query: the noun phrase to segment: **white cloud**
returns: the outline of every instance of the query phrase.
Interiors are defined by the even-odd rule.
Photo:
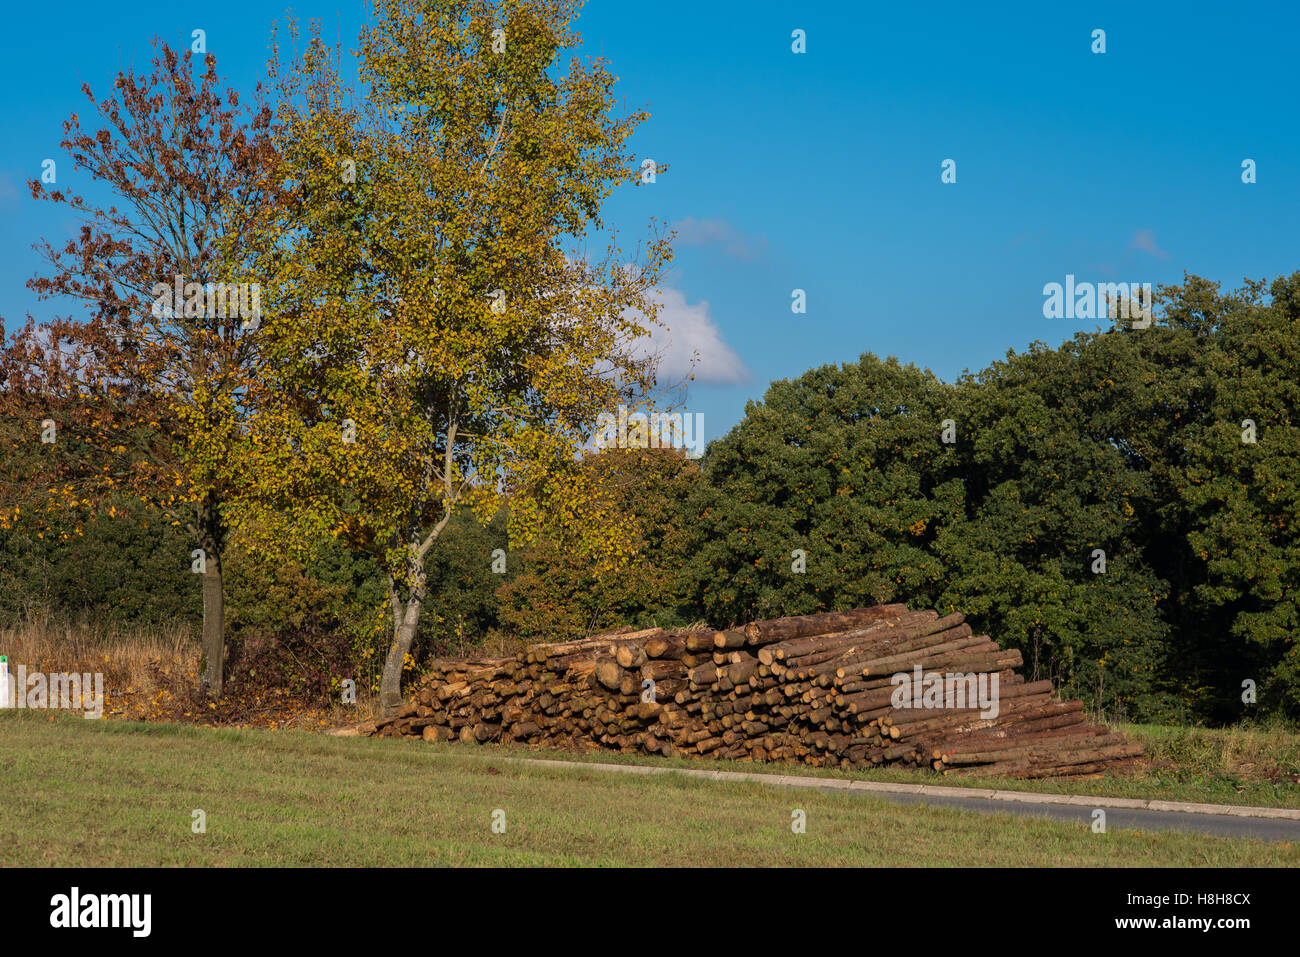
[[[1160,259],[1169,259],[1169,253],[1159,247],[1156,241],[1153,230],[1149,229],[1138,229],[1135,234],[1130,244],[1130,248],[1146,252]]]
[[[736,259],[747,261],[754,261],[763,258],[769,246],[765,237],[748,237],[724,220],[713,219],[697,220],[692,217],[686,217],[673,225],[676,243],[683,245],[723,244],[728,255]]]
[[[684,293],[670,287],[658,287],[656,301],[661,304],[657,317],[658,325],[650,324],[651,336],[641,344],[642,354],[649,353],[659,356],[658,377],[661,383],[670,384],[682,380],[693,372],[696,383],[731,385],[747,382],[750,374],[742,359],[723,339],[719,330],[709,315],[709,303],[703,300],[693,305],[687,303]]]

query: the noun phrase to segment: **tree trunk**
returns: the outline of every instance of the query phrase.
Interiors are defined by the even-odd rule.
[[[204,552],[202,652],[204,665],[200,681],[201,694],[215,701],[222,697],[226,655],[224,621],[224,599],[222,557],[226,536],[220,501],[212,494],[200,506],[197,516],[197,531],[200,547]]]
[[[201,678],[201,690],[204,695],[214,700],[219,700],[222,694],[225,657],[224,628],[224,598],[220,547],[206,554],[206,564],[203,582],[203,612],[202,651],[204,659],[204,669]]]
[[[386,658],[380,685],[380,705],[385,715],[395,713],[402,705],[401,680],[404,662],[415,638],[422,606],[422,597],[418,593],[411,596],[403,609],[399,599],[393,597],[394,619],[394,639]]]

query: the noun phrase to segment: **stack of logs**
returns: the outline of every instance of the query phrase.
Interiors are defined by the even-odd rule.
[[[1049,681],[1027,681],[1014,670],[1022,664],[1021,654],[975,634],[959,614],[913,611],[896,604],[750,623],[741,629],[668,632],[658,629],[609,633],[571,642],[534,645],[513,657],[435,660],[414,701],[394,716],[367,727],[367,732],[386,736],[419,735],[429,740],[517,742],[544,748],[579,747],[855,768],[877,765],[932,768],[943,773],[1033,777],[1092,774],[1135,760],[1142,749],[1087,719],[1079,701],[1058,701]],[[910,680],[922,676],[973,676],[961,695],[931,696]],[[916,707],[899,707],[897,675],[906,675]],[[977,680],[990,692],[997,675],[996,713],[974,694]]]

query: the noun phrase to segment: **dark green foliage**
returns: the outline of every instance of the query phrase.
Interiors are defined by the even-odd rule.
[[[934,546],[948,568],[950,583],[939,606],[963,611],[978,628],[1023,651],[1031,677],[1051,677],[1108,712],[1169,719],[1182,716],[1177,700],[1161,693],[1167,629],[1158,607],[1165,585],[1143,557],[1144,531],[1138,509],[1148,500],[1148,477],[1131,463],[1092,414],[1093,399],[1110,391],[1110,370],[1097,370],[1083,336],[1055,351],[1036,346],[1023,355],[1013,355],[960,385],[964,411],[958,448],[966,476],[967,506],[963,521],[945,526]]]
[[[178,620],[196,623],[201,620],[202,608],[199,576],[191,574],[190,544],[185,533],[155,513],[123,497],[110,502],[106,509],[84,521],[83,534],[77,535],[73,519],[41,536],[33,529],[22,524],[0,532],[0,620],[13,620],[26,608],[39,608],[67,618],[89,618],[113,624]]]
[[[252,650],[281,669],[290,668],[294,683],[316,688],[323,677],[360,677],[364,685],[376,683],[389,635],[387,590],[382,572],[372,559],[333,540],[318,543],[306,561],[255,560],[235,537],[227,561],[228,627],[242,656]],[[491,573],[491,551],[507,546],[504,512],[485,527],[468,514],[457,515],[443,532],[443,540],[427,567],[431,596],[412,655],[416,658],[453,653],[471,653],[497,623],[496,589],[502,577]]]
[[[955,449],[940,442],[940,421],[950,415],[957,391],[926,372],[866,354],[857,364],[816,369],[793,381],[774,382],[762,403],[750,403],[743,423],[708,448],[701,482],[691,502],[697,541],[685,575],[704,618],[719,626],[749,619],[902,599],[921,605],[933,604],[944,586],[943,569],[930,547],[936,528],[962,513],[963,493]],[[805,572],[793,572],[798,550],[804,552]]]
[[[1156,607],[1161,585],[1125,538],[1134,513],[1128,499],[1141,483],[1115,447],[1082,434],[1070,391],[1054,380],[1076,369],[1056,352],[1039,349],[950,387],[920,369],[866,355],[856,364],[814,370],[796,381],[776,383],[731,434],[710,447],[695,505],[700,515],[698,549],[687,575],[709,621],[728,622],[891,601],[964,612],[976,627],[1023,651],[1032,673],[1054,677],[1112,711],[1119,703],[1145,715],[1172,704],[1153,691],[1165,630]],[[1097,547],[1107,552],[1106,575],[1092,572]],[[806,551],[806,571],[793,571],[794,549]]]
[[[689,514],[697,539],[684,575],[688,596],[706,618],[718,624],[894,600],[964,612],[976,627],[1023,651],[1031,673],[1052,677],[1108,713],[1143,719],[1226,721],[1253,714],[1300,715],[1300,533],[1300,432],[1291,417],[1300,405],[1300,278],[1298,274],[1229,294],[1198,278],[1161,290],[1162,316],[1148,329],[1116,328],[1078,336],[1056,349],[1037,344],[951,386],[910,366],[866,355],[855,364],[813,370],[793,381],[777,381],[730,434],[711,444]],[[1258,704],[1241,701],[1246,680],[1258,684]],[[791,571],[794,549],[806,552],[806,572]],[[939,441],[947,418],[956,430],[955,444]],[[1241,441],[1250,419],[1259,441]]]
[[[498,625],[499,602],[496,589],[514,573],[507,554],[506,574],[493,573],[492,568],[494,549],[508,550],[507,513],[502,510],[485,526],[468,513],[457,513],[448,524],[437,547],[431,551],[426,569],[430,588],[430,600],[422,619],[412,654],[417,656],[470,652]]]
[[[1202,356],[1206,401],[1182,430],[1176,445],[1187,450],[1173,474],[1187,529],[1182,559],[1190,610],[1199,620],[1190,624],[1188,643],[1211,654],[1215,672],[1207,677],[1217,719],[1241,714],[1242,682],[1257,681],[1262,709],[1300,716],[1300,648],[1295,641],[1300,625],[1300,426],[1293,419],[1300,407],[1300,272],[1270,284],[1254,283],[1227,297],[1203,281],[1192,281],[1171,301],[1171,320],[1196,329],[1208,314],[1218,319]],[[1242,441],[1248,424],[1254,423],[1256,442]]]

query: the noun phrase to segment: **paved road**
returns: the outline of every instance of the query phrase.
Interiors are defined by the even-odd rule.
[[[1300,821],[1278,819],[1110,807],[1105,807],[1107,829],[1176,830],[1240,838],[1256,838],[1269,841],[1300,841]],[[1064,821],[1079,821],[1091,826],[1094,809],[1085,805],[1031,804],[998,799],[978,798],[955,798],[912,794],[871,792],[873,796],[910,804],[927,803],[987,813],[1006,813],[1030,816],[1036,815]]]
[[[1081,822],[1091,826],[1095,808],[1105,809],[1107,829],[1175,830],[1237,838],[1254,838],[1270,841],[1300,841],[1300,810],[1231,808],[1236,813],[1213,813],[1224,806],[1169,802],[1150,802],[1184,808],[1179,810],[1129,806],[1148,802],[1113,798],[1039,794],[1031,792],[985,791],[990,796],[955,794],[962,789],[942,786],[897,784],[808,776],[563,761],[551,759],[505,758],[506,761],[571,770],[640,774],[677,774],[801,789],[805,788],[870,795],[909,804],[926,803],[985,813],[1004,813],[1045,817],[1056,820]]]

